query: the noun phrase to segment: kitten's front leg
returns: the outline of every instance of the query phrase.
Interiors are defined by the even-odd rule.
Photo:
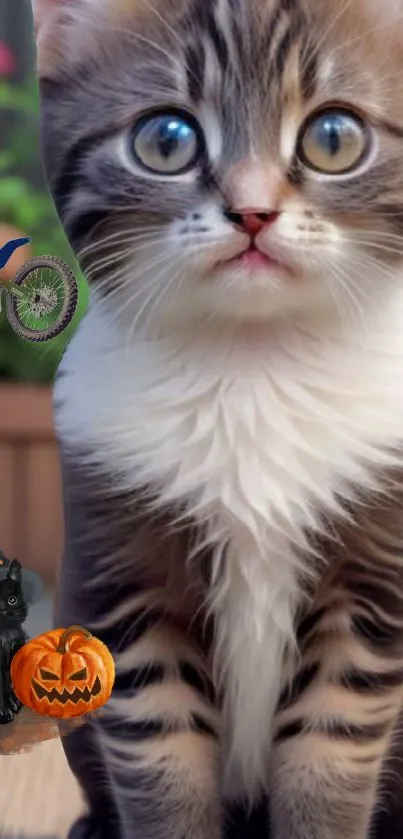
[[[394,630],[385,617],[366,617],[357,604],[353,604],[348,629],[348,615],[344,614],[337,630],[337,615],[330,610],[320,610],[308,618],[304,625],[307,635],[298,672],[292,684],[282,695],[276,720],[270,781],[272,793],[271,807],[272,839],[367,839],[376,801],[376,794],[382,766],[402,703],[402,659],[399,645],[393,646]]]
[[[67,549],[62,570],[58,624],[65,625],[78,623],[88,628],[108,645],[116,660],[116,682],[112,698],[102,714],[65,738],[64,746],[68,760],[81,785],[89,807],[88,816],[73,828],[72,836],[81,839],[100,839],[221,839],[221,814],[219,788],[219,751],[216,713],[209,696],[209,683],[200,644],[187,638],[183,630],[183,617],[186,612],[186,588],[183,584],[185,558],[169,539],[159,542],[157,525],[140,524],[136,499],[101,496],[99,481],[94,486],[83,471],[64,468]],[[179,573],[178,585],[169,579]],[[197,617],[193,609],[190,624]]]
[[[13,721],[14,714],[9,705],[9,685],[8,662],[8,658],[0,647],[0,725],[7,724]]]
[[[14,657],[20,648],[24,645],[25,641],[22,639],[15,643],[11,649],[8,669],[6,672],[6,690],[8,697],[8,706],[13,715],[19,713],[22,707],[22,704],[16,695],[13,688],[11,676],[11,664]]]
[[[183,640],[177,638],[178,646],[175,652],[175,639],[166,624],[138,639],[139,666],[118,674],[114,695],[104,715],[66,738],[64,748],[71,767],[81,785],[89,806],[89,816],[72,830],[71,839],[92,839],[126,837],[133,839],[221,839],[217,741],[209,710],[192,685],[192,665],[187,661]],[[171,648],[169,656],[163,654],[170,633]],[[181,679],[179,667],[187,672]]]

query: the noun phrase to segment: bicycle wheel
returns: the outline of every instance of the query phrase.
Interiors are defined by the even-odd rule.
[[[26,340],[36,342],[46,341],[56,337],[69,325],[76,311],[78,300],[78,288],[76,280],[70,268],[59,258],[43,256],[30,259],[17,273],[13,282],[17,285],[23,285],[28,294],[23,298],[19,298],[10,293],[6,294],[6,310],[8,321],[15,332]]]

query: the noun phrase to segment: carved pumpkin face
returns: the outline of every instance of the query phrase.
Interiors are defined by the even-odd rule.
[[[11,676],[14,690],[23,705],[27,706],[37,713],[62,719],[78,716],[88,713],[104,705],[110,697],[114,681],[115,673],[113,658],[105,645],[83,628],[75,626],[66,630],[60,629],[46,633],[26,643],[16,654],[11,665]]]

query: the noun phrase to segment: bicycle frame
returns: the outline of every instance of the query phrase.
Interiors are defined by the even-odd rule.
[[[0,249],[0,313],[1,311],[1,304],[2,292],[4,291],[9,293],[20,299],[26,298],[29,294],[22,286],[17,285],[12,281],[2,279],[1,274],[1,269],[5,267],[10,258],[17,249],[29,243],[31,239],[27,237],[22,237],[17,239],[11,240]]]
[[[20,299],[20,300],[25,299],[29,296],[29,292],[25,289],[16,284],[11,281],[5,281],[0,278],[0,315],[2,311],[2,300],[3,292],[9,293]]]
[[[3,291],[5,291],[12,294],[16,297],[22,299],[29,294],[24,288],[16,284],[12,281],[6,281],[0,278],[0,296]]]

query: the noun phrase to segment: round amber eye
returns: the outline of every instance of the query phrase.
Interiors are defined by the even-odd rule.
[[[150,116],[142,119],[136,127],[132,136],[131,144],[132,152],[137,160],[142,166],[150,171],[164,175],[177,175],[188,171],[196,165],[201,155],[203,148],[201,138],[201,134],[192,118],[174,114],[165,113]]]
[[[320,173],[331,175],[339,175],[354,171],[362,162],[368,152],[369,144],[369,132],[363,120],[355,114],[340,110],[327,110],[316,114],[306,122],[299,140],[299,156],[304,165]]]

